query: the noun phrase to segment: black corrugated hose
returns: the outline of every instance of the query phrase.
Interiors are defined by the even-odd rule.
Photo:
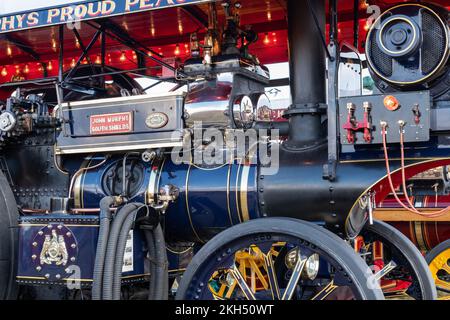
[[[144,230],[149,252],[152,273],[150,279],[149,300],[168,300],[168,270],[167,255],[163,230],[159,223],[153,230]]]
[[[122,209],[120,209],[117,213],[112,224],[111,231],[109,235],[106,252],[106,258],[105,256],[103,275],[102,294],[101,299],[106,300],[111,300],[113,297],[113,289],[112,291],[114,272],[114,263],[116,256],[117,249],[119,237],[124,223],[126,219],[129,215],[134,216],[134,214],[137,210],[143,204],[135,203],[125,205]]]
[[[113,277],[112,294],[112,300],[120,300],[121,294],[121,283],[123,263],[126,246],[127,239],[128,235],[133,227],[138,209],[135,209],[132,213],[128,215],[124,221],[122,228],[119,234],[115,258],[114,263]]]
[[[93,276],[92,299],[97,300],[101,299],[101,295],[103,276],[104,263],[105,259],[108,240],[110,228],[111,214],[110,208],[115,202],[115,197],[104,197],[100,202],[100,220],[99,233],[97,245],[95,261],[94,266]]]
[[[150,282],[148,299],[155,300],[168,300],[168,270],[167,257],[164,234],[160,224],[159,224],[151,229],[144,229],[145,236],[147,243],[149,257],[151,261],[150,266]],[[127,216],[123,223],[123,225],[119,235],[114,263],[112,294],[112,300],[120,300],[121,294],[121,281],[123,262],[127,238],[129,233],[132,229],[135,222],[137,214],[140,208],[138,208]]]

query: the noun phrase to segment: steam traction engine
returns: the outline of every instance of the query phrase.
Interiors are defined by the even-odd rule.
[[[190,37],[190,57],[179,68],[151,56],[165,69],[175,71],[172,81],[187,86],[186,92],[147,96],[133,79],[106,64],[104,51],[101,64],[81,64],[100,35],[115,37],[133,48],[141,57],[147,50],[106,18],[86,23],[97,32],[71,71],[63,72],[64,28],[60,26],[60,71],[56,80],[38,85],[17,82],[15,94],[7,99],[0,116],[2,157],[0,235],[0,293],[2,297],[100,299],[167,299],[169,292],[180,299],[380,299],[400,294],[416,299],[436,299],[436,287],[425,260],[413,244],[395,228],[376,219],[390,196],[395,208],[413,217],[438,218],[447,215],[447,209],[422,210],[408,197],[429,181],[419,173],[449,165],[448,138],[450,109],[449,72],[450,34],[446,7],[417,3],[394,5],[378,17],[368,31],[365,50],[369,70],[379,94],[338,97],[338,71],[344,60],[338,40],[337,1],[329,1],[329,42],[325,39],[326,11],[325,1],[286,1],[292,105],[283,114],[288,121],[280,122],[270,120],[271,104],[264,90],[270,85],[270,73],[248,49],[258,41],[257,33],[240,25],[241,4],[228,2],[207,4],[209,17],[203,42],[197,32]],[[221,163],[208,161],[204,154],[223,159]],[[439,184],[433,190],[443,195],[448,191]],[[219,28],[218,7],[225,27]],[[240,139],[240,145],[223,143]],[[440,274],[442,284],[449,280]]]

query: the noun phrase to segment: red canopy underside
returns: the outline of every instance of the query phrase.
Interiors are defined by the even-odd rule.
[[[182,62],[189,54],[189,39],[192,32],[205,33],[205,21],[207,21],[208,4],[194,5],[195,14],[183,7],[136,13],[109,18],[117,25],[127,32],[132,37],[168,59],[179,58]],[[46,63],[48,76],[55,76],[58,71],[58,26],[26,30],[7,34],[13,40],[21,43],[39,55],[38,61],[11,41],[0,38],[0,83],[10,82],[13,76],[18,74],[23,78],[29,80],[43,77],[42,62]],[[239,11],[242,26],[250,26],[259,33],[260,41],[251,46],[251,52],[259,57],[260,61],[265,64],[288,61],[286,10],[286,2],[282,0],[241,0],[242,7]],[[107,51],[106,64],[122,69],[132,69],[137,68],[137,58],[133,51],[109,36],[106,43]],[[353,43],[353,1],[339,1],[339,40],[346,41]],[[69,29],[65,28],[64,45],[64,67],[67,71],[77,59],[81,51],[74,35]],[[367,17],[365,1],[360,1],[359,43],[360,50],[366,34],[366,21]],[[96,31],[91,27],[83,23],[79,32],[86,46]],[[93,62],[100,61],[100,41],[98,41],[90,52],[89,56]],[[371,4],[377,4],[383,9],[404,1],[387,0],[381,1],[367,1]],[[219,6],[219,25],[223,25],[224,16]],[[434,1],[443,5],[449,5],[447,0]],[[147,60],[147,66],[157,66],[154,62]],[[156,74],[161,74],[161,70],[156,68]]]

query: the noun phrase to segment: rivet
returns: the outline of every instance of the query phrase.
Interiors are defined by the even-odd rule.
[[[50,274],[46,273],[48,274],[45,274],[45,278],[49,279],[50,278]]]
[[[74,242],[72,245],[71,243],[71,248],[76,248],[76,244]]]
[[[37,266],[36,269],[37,271],[41,271],[42,267],[41,269],[41,266]]]
[[[35,248],[38,244],[37,242],[33,242],[32,244]]]
[[[61,277],[61,275],[60,274],[56,274],[55,277],[56,279],[60,279]]]
[[[33,261],[34,260],[38,257],[37,256],[33,254],[32,257]]]
[[[75,257],[71,257],[70,260],[71,262],[75,262],[76,258]]]

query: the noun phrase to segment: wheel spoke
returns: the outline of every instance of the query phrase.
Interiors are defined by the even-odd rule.
[[[265,278],[260,269],[257,265],[254,260],[250,260],[250,264],[255,273],[257,277],[260,281],[266,291],[269,287],[269,286]]]
[[[238,282],[234,281],[229,288],[225,296],[225,299],[230,299],[236,287],[237,283]]]
[[[334,279],[333,279],[318,293],[310,300],[323,300],[338,288],[338,286],[334,284]]]
[[[447,272],[447,274],[449,274],[450,276],[450,267],[447,262],[446,260],[445,263],[441,266],[440,270],[441,269]]]
[[[441,279],[437,278],[435,280],[436,287],[440,288],[445,291],[450,292],[450,283]]]
[[[381,279],[397,267],[397,265],[394,261],[390,261],[389,263],[385,265],[382,269],[377,272],[374,276],[377,281],[381,280]]]
[[[236,266],[234,266],[234,268],[230,270],[230,272],[232,276],[235,280],[247,299],[250,300],[255,300],[255,297],[252,291],[248,286],[240,271],[238,270]]]
[[[276,274],[274,266],[272,257],[272,253],[268,252],[270,253],[268,255],[264,255],[264,259],[268,276],[272,297],[275,301],[275,299],[278,300],[280,299],[280,293]]]
[[[303,269],[307,260],[305,257],[305,259],[301,259],[300,254],[298,254],[297,262],[296,263],[293,269],[293,270],[292,274],[285,291],[281,299],[282,300],[289,300],[291,299],[301,275]]]

